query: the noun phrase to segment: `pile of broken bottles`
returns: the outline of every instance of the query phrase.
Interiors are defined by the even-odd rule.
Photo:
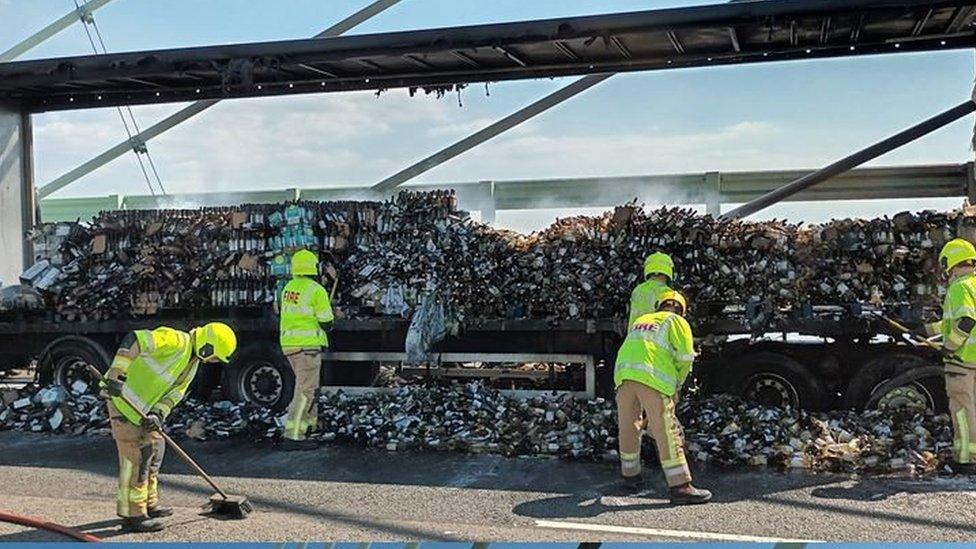
[[[327,443],[336,442],[389,451],[447,451],[528,457],[615,461],[616,457],[616,413],[612,402],[601,399],[589,401],[564,397],[511,398],[479,382],[403,386],[391,391],[355,395],[323,392],[319,396],[319,424],[311,438]],[[720,465],[738,465],[852,473],[889,473],[923,475],[950,473],[952,425],[946,415],[909,411],[839,411],[818,413],[766,407],[721,395],[689,398],[678,405],[689,460]],[[78,391],[30,386],[22,390],[4,392],[0,401],[0,429],[61,433],[108,433],[104,407],[95,396]],[[285,418],[265,408],[222,401],[211,403],[190,400],[179,405],[167,422],[167,430],[177,438],[266,440],[279,438]]]
[[[322,281],[331,291],[338,318],[409,317],[432,291],[448,303],[452,316],[462,323],[511,318],[562,319],[619,318],[625,316],[631,288],[640,281],[643,257],[658,249],[674,255],[678,287],[692,299],[691,314],[701,320],[729,313],[722,308],[750,306],[766,318],[808,306],[862,303],[907,303],[921,307],[938,306],[941,282],[936,258],[941,244],[957,235],[976,239],[976,210],[970,207],[947,212],[906,213],[869,220],[838,220],[819,225],[804,225],[782,221],[724,221],[683,208],[646,209],[631,203],[600,215],[563,218],[541,232],[522,234],[477,222],[459,208],[452,192],[437,191],[428,193],[404,192],[384,202],[305,202],[184,210],[104,212],[89,223],[43,225],[34,232],[40,261],[23,275],[22,283],[43,295],[49,308],[68,319],[150,316],[165,308],[267,306],[287,266],[286,255],[300,246],[316,250],[322,262]]]
[[[96,395],[92,394],[88,383],[79,380],[74,382],[69,390],[57,385],[42,387],[30,384],[21,389],[0,389],[0,430],[8,429],[35,432],[45,432],[78,434],[90,432],[109,433],[109,422],[106,409]]]

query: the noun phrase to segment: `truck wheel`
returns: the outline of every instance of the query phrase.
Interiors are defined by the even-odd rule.
[[[733,362],[725,376],[726,384],[734,393],[746,399],[768,406],[800,408],[811,410],[818,410],[823,406],[825,399],[825,391],[822,385],[807,368],[789,356],[773,352],[757,352],[745,355]]]
[[[221,383],[225,395],[232,400],[260,405],[279,412],[286,408],[294,391],[294,376],[290,366],[278,347],[274,346],[269,343],[258,343],[246,347],[238,351],[231,362],[222,370]]]
[[[943,379],[939,377],[927,377],[909,382],[897,387],[889,387],[883,395],[875,394],[886,382],[910,370],[933,365],[933,362],[920,356],[907,353],[894,352],[876,357],[863,365],[849,383],[844,396],[845,407],[852,409],[863,409],[868,402],[877,403],[873,406],[880,409],[895,409],[908,406],[933,410],[945,410],[947,406]]]
[[[83,336],[65,336],[54,341],[45,348],[39,359],[41,383],[45,385],[52,384],[57,384],[69,390],[74,382],[81,380],[89,385],[88,392],[95,392],[95,383],[85,371],[87,365],[92,365],[102,373],[107,372],[110,362],[110,358],[101,346],[95,341]]]

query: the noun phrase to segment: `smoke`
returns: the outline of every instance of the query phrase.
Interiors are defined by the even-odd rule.
[[[224,193],[175,194],[154,196],[134,196],[126,197],[123,201],[123,206],[127,209],[196,209],[208,207],[219,207],[232,206],[248,202],[256,202],[255,197],[245,192]]]
[[[460,209],[481,212],[483,221],[485,209],[491,209],[493,201],[496,208],[496,227],[528,232],[544,229],[558,218],[576,215],[597,215],[616,206],[636,200],[638,204],[651,208],[676,205],[691,206],[701,209],[704,202],[703,187],[706,175],[693,175],[635,176],[583,178],[573,178],[561,180],[534,180],[454,185],[423,185],[423,189],[440,188],[457,190]],[[519,209],[503,208],[512,196],[520,196]],[[494,198],[488,192],[489,184],[494,186]]]

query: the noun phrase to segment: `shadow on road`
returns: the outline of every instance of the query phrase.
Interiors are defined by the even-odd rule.
[[[181,442],[189,453],[213,476],[368,484],[483,489],[567,495],[604,485],[610,491],[619,482],[617,464],[437,452],[389,452],[336,444],[305,452],[281,452],[267,442],[232,441]],[[113,442],[109,437],[89,436],[56,436],[0,431],[0,466],[75,469],[111,477],[116,476],[117,456]],[[694,475],[723,497],[745,499],[779,491],[830,484],[844,478],[829,475],[789,474],[754,470],[695,467]],[[176,455],[168,454],[162,473],[194,474]],[[654,471],[651,478],[663,489],[663,476]]]
[[[281,453],[266,443],[251,443],[243,440],[200,443],[190,442],[185,447],[210,473],[218,477],[293,480],[310,482],[357,483],[374,485],[421,486],[538,493],[541,498],[520,503],[513,508],[515,515],[541,519],[584,518],[625,511],[655,511],[667,507],[663,476],[653,471],[649,489],[638,498],[621,491],[616,464],[576,462],[542,459],[518,459],[499,456],[438,453],[395,453],[336,445],[309,452]],[[875,507],[869,504],[902,494],[976,491],[975,483],[957,480],[913,481],[883,478],[865,478],[852,484],[849,477],[828,474],[780,473],[768,470],[696,467],[696,484],[713,491],[715,505],[757,502],[819,511],[826,516],[845,516],[948,529],[976,534],[976,525],[934,517],[913,516],[911,504],[902,511]],[[78,436],[51,436],[6,432],[0,434],[0,465],[12,467],[44,467],[79,470],[115,478],[117,457],[112,439],[106,437]],[[436,533],[375,520],[340,509],[322,507],[310,508],[290,502],[253,497],[256,507],[349,524],[385,532],[397,538],[436,539]],[[193,474],[184,464],[170,454],[164,466],[164,483],[208,498],[211,492],[191,477],[175,478],[172,473]]]
[[[512,510],[513,514],[534,519],[572,519],[595,518],[608,513],[627,511],[652,511],[666,508],[670,506],[667,501],[649,499],[641,500],[646,497],[653,497],[653,493],[629,494],[622,491],[615,495],[613,490],[602,492],[590,492],[545,498],[526,502],[516,505]]]
[[[257,496],[249,495],[248,498],[255,507],[255,512],[270,510],[282,513],[295,514],[337,522],[383,532],[393,539],[422,539],[434,541],[452,541],[454,538],[436,534],[432,531],[417,529],[400,524],[372,519],[365,516],[340,511],[319,506],[313,507]],[[212,492],[209,488],[203,488],[194,481],[185,481],[181,479],[167,479],[167,485],[189,492],[199,494],[202,500],[209,498]],[[200,520],[232,520],[209,517]]]
[[[30,542],[53,541],[77,541],[61,534],[45,530],[32,528],[24,531],[5,535],[0,535],[0,543],[7,542]],[[104,539],[117,536],[122,534],[120,529],[121,519],[113,519],[73,526],[69,526],[84,533],[93,535]]]

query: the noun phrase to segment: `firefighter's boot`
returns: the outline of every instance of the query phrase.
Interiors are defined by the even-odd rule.
[[[710,491],[696,488],[690,482],[669,488],[669,494],[670,502],[674,505],[684,505],[703,504],[711,501],[712,495]]]
[[[160,518],[140,517],[124,517],[122,523],[122,530],[125,532],[135,532],[139,533],[158,532],[164,530],[166,526],[166,522]]]
[[[147,512],[150,518],[159,518],[168,517],[174,514],[174,509],[169,507],[155,506],[157,507],[148,508]]]

